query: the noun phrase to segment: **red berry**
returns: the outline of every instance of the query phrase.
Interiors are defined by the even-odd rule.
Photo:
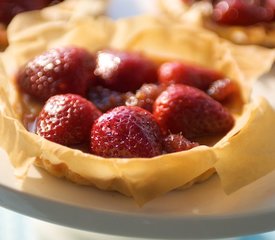
[[[73,93],[85,96],[89,86],[94,79],[93,73],[95,66],[95,57],[84,49],[73,47],[64,47],[62,48],[57,48],[49,50],[31,60],[22,68],[20,70],[17,76],[18,84],[22,91],[27,93],[33,97],[40,100],[46,100],[50,97],[58,94]]]
[[[138,107],[126,106],[120,106],[104,114],[98,118],[93,126],[91,136],[91,152],[104,157],[120,157],[124,158],[145,157],[153,157],[162,154],[162,137],[160,129],[153,116],[150,112]]]
[[[188,150],[193,148],[199,146],[199,143],[195,142],[192,142],[187,139],[180,134],[169,134],[164,140],[164,147],[166,152],[169,153],[177,152],[182,151]]]
[[[212,83],[206,93],[214,99],[221,102],[227,99],[235,93],[237,92],[237,87],[235,83],[231,80],[227,78],[223,79],[221,79],[216,81]]]
[[[14,16],[22,12],[34,10],[41,9],[48,6],[49,5],[57,3],[63,1],[61,0],[37,0],[33,1],[27,0],[1,0],[0,3],[0,10],[1,8],[0,15],[0,22],[6,25],[8,25]]]
[[[155,64],[144,56],[138,53],[106,50],[98,53],[97,60],[97,65],[95,73],[99,80],[99,84],[103,85],[108,88],[114,90],[122,92],[135,91],[140,88],[142,84],[147,83],[152,83],[157,81],[157,70]]]
[[[169,131],[172,133],[182,133],[183,136],[189,139],[210,135],[225,133],[231,129],[234,123],[234,120],[231,114],[218,102],[199,89],[180,84],[176,84],[168,87],[166,91],[162,92],[155,102],[153,114],[164,131]]]
[[[159,76],[159,81],[167,85],[174,83],[179,83],[195,87],[204,90],[208,89],[209,85],[213,82],[219,79],[223,78],[223,75],[213,70],[210,70],[204,67],[187,64],[182,62],[175,61],[173,62],[167,62],[161,65],[158,72]]]
[[[213,19],[218,23],[228,25],[241,25],[243,26],[255,24],[261,22],[265,22],[270,21],[273,17],[273,11],[269,8],[264,7],[264,1],[260,0],[221,0],[214,4]]]
[[[63,95],[57,95],[49,98],[39,115],[37,123],[37,134],[51,141],[64,145],[73,145],[83,143],[89,141],[91,127],[94,122],[101,114],[101,113],[92,103],[78,95],[72,94],[67,94]]]

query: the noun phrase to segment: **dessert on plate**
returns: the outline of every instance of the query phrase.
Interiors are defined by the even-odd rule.
[[[56,20],[47,17],[48,8],[38,12],[18,16],[9,27],[10,37],[10,46],[1,54],[0,75],[1,106],[0,123],[1,146],[7,152],[15,169],[15,174],[20,177],[27,176],[29,167],[33,164],[46,170],[57,177],[63,177],[79,184],[90,185],[103,190],[117,191],[127,196],[133,197],[137,203],[141,205],[171,190],[189,187],[194,183],[204,181],[217,171],[226,192],[231,193],[263,176],[275,168],[273,139],[274,131],[271,125],[275,118],[275,112],[265,99],[251,99],[250,94],[254,81],[264,73],[269,71],[274,59],[274,51],[255,46],[251,47],[236,46],[219,38],[214,34],[197,28],[174,24],[164,19],[151,16],[141,16],[114,21],[104,17],[77,16],[63,15]],[[29,22],[28,29],[21,27]],[[36,22],[30,22],[35,16]],[[55,11],[60,11],[56,5]]]
[[[230,40],[238,44],[255,44],[270,47],[275,47],[275,27],[274,23],[275,15],[275,6],[274,1],[270,0],[262,1],[255,0],[251,1],[245,0],[219,0],[215,1],[201,0],[171,0],[173,1],[165,0],[159,0],[159,4],[162,10],[169,16],[175,20],[184,23],[188,22],[205,28],[215,32],[222,37]]]

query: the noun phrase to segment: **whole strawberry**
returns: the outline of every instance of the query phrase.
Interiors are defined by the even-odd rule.
[[[73,47],[63,47],[51,49],[29,61],[24,67],[22,67],[17,75],[17,82],[22,91],[39,100],[46,100],[50,97],[59,94],[72,93],[84,96],[86,95],[89,85],[93,82],[94,78],[93,72],[95,67],[95,57],[85,50],[81,48]]]
[[[91,136],[91,152],[100,156],[113,158],[116,157],[128,158],[141,157],[153,157],[162,154],[162,137],[160,129],[152,114],[149,112],[139,107],[129,106],[120,106],[104,114],[96,120],[93,126]]]
[[[101,114],[101,113],[92,103],[78,95],[72,94],[66,94],[64,95],[57,95],[50,98],[48,100],[44,106],[38,117],[36,130],[37,134],[49,140],[66,146],[84,143],[89,141],[91,127],[94,122]]]
[[[216,71],[212,70],[199,66],[189,64],[178,61],[168,62],[164,63],[160,66],[158,71],[159,81],[167,85],[179,83],[195,87],[205,91],[214,81],[224,78],[222,74]]]
[[[141,87],[145,83],[152,83],[157,81],[157,69],[154,63],[143,55],[139,53],[127,52],[111,50],[106,50],[98,53],[97,58],[97,64],[96,68],[95,73],[99,80],[99,84],[103,85],[108,88],[114,90],[122,92],[134,91]]]
[[[220,103],[216,101],[199,89],[181,84],[176,84],[168,87],[166,91],[162,92],[155,102],[153,114],[164,131],[174,133],[182,133],[182,135],[188,139],[210,135],[225,133],[231,129],[234,123],[234,119],[228,110],[223,107]]]

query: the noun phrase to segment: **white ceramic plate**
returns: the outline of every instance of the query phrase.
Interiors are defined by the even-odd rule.
[[[116,193],[103,192],[92,188],[79,186],[63,180],[52,177],[43,171],[32,167],[28,178],[22,182],[14,177],[13,170],[5,153],[0,150],[0,205],[18,212],[27,215],[50,222],[92,232],[131,237],[168,239],[199,238],[208,238],[225,237],[264,232],[275,229],[274,221],[275,213],[275,172],[229,196],[224,195],[217,176],[213,177],[208,181],[185,191],[174,191],[147,204],[142,208],[138,207],[132,200]],[[148,1],[139,1],[127,0],[111,1],[109,14],[116,18],[122,16],[132,15],[152,9],[152,4],[148,4]],[[270,100],[275,107],[275,98],[273,94],[275,86],[275,70],[256,84],[254,95],[266,95]],[[128,6],[127,11],[121,11],[124,7]]]

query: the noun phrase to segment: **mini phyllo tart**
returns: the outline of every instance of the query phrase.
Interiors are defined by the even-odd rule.
[[[257,0],[250,1],[248,0],[218,0],[214,1],[202,0],[158,0],[163,11],[175,20],[180,21],[184,23],[189,22],[198,25],[215,32],[220,36],[238,44],[255,44],[273,48],[275,45],[275,6],[274,1],[270,0],[261,1]]]
[[[8,44],[7,33],[6,29],[15,16],[26,12],[38,10],[45,8],[49,8],[45,13],[55,19],[58,18],[59,14],[65,15],[67,14],[72,15],[83,15],[98,16],[104,14],[107,7],[107,0],[45,0],[39,0],[35,1],[23,0],[13,0],[9,1],[1,1],[0,4],[0,51],[2,51],[6,48]],[[58,14],[55,14],[55,8],[51,8],[51,6],[55,5],[58,4]]]
[[[1,54],[0,117],[0,145],[8,154],[17,176],[27,176],[28,168],[33,164],[44,169],[55,176],[65,178],[79,184],[92,186],[104,190],[116,191],[133,198],[140,205],[172,190],[189,187],[196,183],[204,181],[216,172],[219,176],[225,191],[230,193],[246,185],[275,169],[275,143],[273,139],[275,130],[272,126],[275,119],[275,114],[272,108],[264,98],[251,101],[250,94],[253,82],[270,69],[274,58],[274,52],[265,48],[236,46],[221,40],[213,33],[192,27],[174,25],[162,18],[146,16],[141,16],[114,21],[104,17],[96,18],[79,16],[55,21],[45,18],[45,10],[35,13],[36,21],[32,23],[33,13],[20,16],[15,24],[10,26],[11,37],[10,46]],[[27,29],[22,27],[27,21],[29,24]]]

